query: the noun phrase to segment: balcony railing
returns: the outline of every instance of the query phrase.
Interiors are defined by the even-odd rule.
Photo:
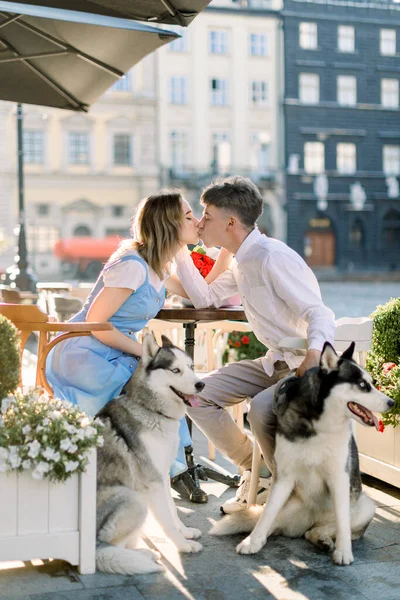
[[[189,189],[196,189],[204,187],[214,180],[219,177],[226,177],[234,175],[240,175],[249,178],[260,187],[270,189],[274,188],[277,182],[277,172],[272,170],[266,171],[258,171],[253,169],[236,167],[228,171],[224,171],[214,168],[202,170],[191,168],[169,168],[164,172],[165,185],[174,186],[184,186]]]

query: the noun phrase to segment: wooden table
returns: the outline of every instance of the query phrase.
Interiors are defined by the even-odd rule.
[[[69,292],[73,286],[71,284],[64,282],[37,282],[36,287],[39,292],[42,291],[55,293],[64,292]]]
[[[195,333],[197,323],[202,322],[215,322],[223,320],[240,321],[247,321],[246,316],[242,307],[203,308],[201,309],[185,307],[165,307],[157,314],[155,318],[167,321],[182,323],[185,329],[185,351],[194,359]]]
[[[203,322],[213,323],[223,320],[240,321],[246,321],[246,316],[242,307],[205,308],[200,309],[185,307],[164,307],[154,318],[177,323],[182,323],[185,329],[185,350],[194,360],[195,334],[195,330],[198,323]],[[184,485],[189,495],[190,501],[198,503],[204,503],[208,501],[208,495],[200,488],[199,479],[206,480],[210,477],[212,479],[223,483],[231,487],[237,487],[240,479],[238,476],[231,477],[222,474],[214,470],[199,464],[195,464],[192,445],[185,448],[188,470],[178,477]],[[192,421],[187,417],[190,433],[192,433]]]

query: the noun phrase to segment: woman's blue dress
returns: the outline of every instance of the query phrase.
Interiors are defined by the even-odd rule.
[[[137,359],[131,355],[106,345],[92,335],[71,338],[57,345],[49,354],[46,364],[46,376],[54,391],[55,396],[69,401],[93,417],[106,403],[121,393],[122,389],[133,373],[137,365]],[[103,273],[118,263],[130,260],[137,261],[144,266],[146,273],[145,281],[123,304],[109,320],[118,330],[135,340],[138,332],[148,325],[148,321],[155,317],[164,304],[165,296],[165,286],[158,292],[149,282],[148,265],[137,253],[127,253],[105,266],[81,310],[69,322],[84,322],[92,302],[104,287]],[[177,458],[171,469],[171,476],[175,476],[187,469],[184,448],[192,443],[185,418],[180,425],[180,445]]]

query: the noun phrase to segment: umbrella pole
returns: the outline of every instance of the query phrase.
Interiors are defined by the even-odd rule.
[[[25,221],[24,192],[24,164],[23,141],[23,112],[22,105],[18,103],[17,106],[17,153],[18,175],[19,222],[18,245],[18,252],[15,260],[15,264],[7,269],[7,283],[15,284],[18,289],[22,291],[27,291],[36,292],[37,275],[29,267],[27,246],[26,242]]]

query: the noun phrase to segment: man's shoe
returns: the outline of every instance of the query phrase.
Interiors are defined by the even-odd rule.
[[[230,499],[223,504],[220,509],[223,514],[230,514],[246,509],[248,504],[248,496],[250,488],[251,472],[250,470],[246,470],[241,477],[241,480],[235,497]],[[272,484],[272,478],[271,476],[267,478],[259,478],[259,484],[258,486],[256,503],[261,505],[265,503]]]

